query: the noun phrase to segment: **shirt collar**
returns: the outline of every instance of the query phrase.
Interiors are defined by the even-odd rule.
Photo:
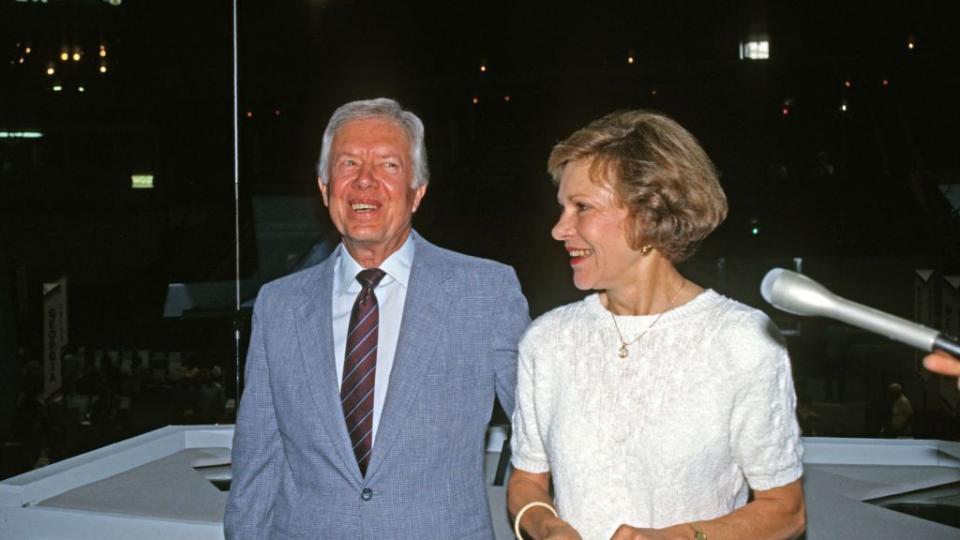
[[[386,275],[379,285],[387,285],[395,281],[407,288],[411,271],[415,248],[412,232],[399,249],[390,255],[379,267]],[[337,294],[358,293],[361,287],[355,276],[364,269],[350,254],[341,241],[338,251],[337,271],[339,275],[337,285]]]

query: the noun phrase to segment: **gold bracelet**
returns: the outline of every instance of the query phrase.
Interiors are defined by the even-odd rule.
[[[696,523],[690,523],[691,527],[695,530],[694,540],[708,540],[707,535],[700,528]]]
[[[532,501],[521,508],[521,509],[517,514],[515,519],[514,528],[515,535],[517,540],[523,540],[520,530],[520,521],[524,513],[530,508],[539,506],[548,509],[556,517],[558,514],[554,507],[547,503],[540,501]]]

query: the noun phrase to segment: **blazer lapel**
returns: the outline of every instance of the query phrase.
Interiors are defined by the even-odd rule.
[[[409,286],[404,304],[402,322],[387,394],[380,420],[367,473],[368,478],[374,475],[401,430],[405,418],[419,391],[423,377],[433,358],[433,352],[440,340],[443,325],[450,303],[441,285],[447,278],[439,249],[413,233],[416,245]]]
[[[334,444],[346,470],[359,482],[361,477],[346,429],[340,402],[335,363],[331,311],[334,267],[337,257],[331,256],[318,267],[320,271],[317,278],[305,287],[305,301],[299,308],[296,326],[300,347],[302,368],[316,407],[316,416]]]

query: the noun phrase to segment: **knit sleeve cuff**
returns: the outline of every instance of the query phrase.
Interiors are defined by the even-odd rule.
[[[549,463],[546,461],[531,458],[514,453],[511,459],[511,463],[515,469],[517,469],[532,473],[545,473],[550,471]]]
[[[803,474],[803,468],[802,463],[796,463],[786,468],[771,474],[750,475],[747,479],[751,488],[755,490],[766,490],[784,486],[799,479]]]

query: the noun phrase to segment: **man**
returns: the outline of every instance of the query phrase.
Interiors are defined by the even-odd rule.
[[[252,337],[246,360],[246,386],[240,403],[233,449],[233,478],[225,518],[227,539],[271,538],[380,539],[492,539],[493,532],[482,475],[483,443],[495,393],[509,415],[513,411],[517,344],[529,321],[527,306],[514,272],[507,266],[450,252],[430,244],[411,229],[411,220],[427,189],[428,174],[420,119],[384,98],[345,104],[334,113],[324,134],[318,173],[320,192],[343,241],[322,264],[264,285],[254,308]]]
[[[890,384],[887,389],[887,394],[892,403],[890,415],[888,422],[883,431],[886,436],[893,437],[908,436],[912,434],[912,423],[913,410],[909,399],[905,396],[901,385],[895,382]]]

